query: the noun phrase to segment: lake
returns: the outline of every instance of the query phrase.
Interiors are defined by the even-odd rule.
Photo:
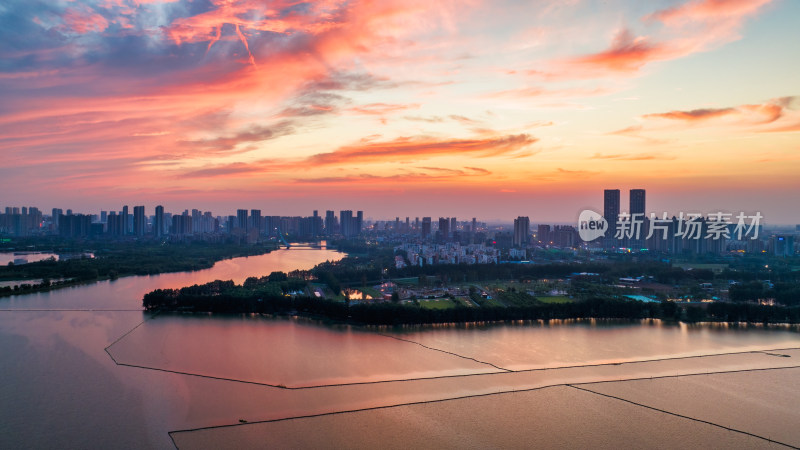
[[[17,252],[0,252],[0,265],[7,265],[12,262],[16,264],[23,264],[46,260],[51,258],[55,260],[85,257],[90,258],[94,257],[94,253],[61,254],[58,254],[50,252],[26,251],[19,251]]]
[[[535,429],[545,444],[619,446],[619,439],[655,446],[662,436],[674,445],[759,445],[759,439],[680,419],[611,399],[608,395],[635,398],[637,403],[689,408],[685,415],[708,414],[708,404],[726,404],[713,389],[701,389],[704,384],[737,386],[741,379],[707,381],[758,368],[761,374],[788,373],[800,358],[800,335],[794,327],[725,326],[670,324],[660,322],[580,321],[390,328],[324,324],[308,319],[251,315],[163,314],[153,317],[141,311],[141,296],[155,288],[175,288],[218,279],[240,281],[279,270],[307,269],[322,261],[340,259],[342,254],[329,250],[294,249],[218,262],[213,268],[196,272],[125,278],[41,293],[0,299],[0,448],[215,448],[319,446],[390,447],[486,446],[496,442],[508,446],[527,447]],[[795,423],[797,394],[792,387],[770,395],[742,388],[764,418],[735,424],[800,444],[796,427],[775,425],[769,410],[790,402],[780,413]],[[640,379],[655,383],[667,378],[688,381],[651,390],[631,383]],[[537,423],[527,433],[520,418],[531,416]],[[666,399],[654,394],[666,390],[676,394]],[[772,386],[789,383],[775,374]],[[615,429],[621,420],[628,425],[624,433]],[[599,411],[623,415],[613,420]],[[737,420],[730,413],[719,420]],[[648,426],[661,429],[653,436]]]

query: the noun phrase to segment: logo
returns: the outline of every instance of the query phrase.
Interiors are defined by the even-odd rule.
[[[602,215],[592,210],[584,210],[580,213],[579,218],[578,229],[580,238],[584,241],[589,242],[605,235],[608,228],[608,223]]]

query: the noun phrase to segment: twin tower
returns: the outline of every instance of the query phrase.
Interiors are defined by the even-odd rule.
[[[610,233],[607,234],[607,237],[613,236],[617,227],[620,210],[620,189],[606,189],[604,192],[604,210],[603,215],[607,222]],[[645,202],[646,194],[645,189],[630,189],[630,193],[629,212],[632,217],[635,214],[641,214],[641,218],[645,218]],[[607,240],[607,245],[616,247],[617,243],[613,241],[613,237]]]

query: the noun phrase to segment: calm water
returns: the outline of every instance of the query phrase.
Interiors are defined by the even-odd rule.
[[[91,253],[65,254],[60,255],[55,253],[47,252],[26,252],[0,252],[0,265],[5,265],[18,260],[23,264],[46,260],[52,258],[56,260],[63,259],[86,257],[93,258],[95,254]]]
[[[24,260],[27,262],[33,262],[45,260],[51,258],[58,259],[58,255],[54,253],[50,253],[44,252],[41,253],[37,252],[33,253],[17,254],[13,252],[0,252],[0,265],[6,265],[19,259]]]
[[[603,363],[800,346],[800,335],[791,329],[734,328],[636,323],[594,322],[396,329],[326,326],[304,319],[165,314],[151,319],[141,311],[141,295],[155,288],[177,287],[219,279],[240,281],[274,271],[308,268],[321,261],[338,259],[342,255],[328,250],[283,250],[260,256],[223,261],[210,269],[197,272],[126,278],[38,294],[0,299],[0,448],[174,448],[168,431],[302,415],[436,399],[582,380],[628,376],[642,369],[635,365],[558,369],[550,371],[507,373],[502,369],[529,369]],[[727,367],[758,362],[764,354],[752,354],[739,361],[720,360]],[[677,362],[651,369],[665,371],[690,370],[689,362]],[[486,398],[501,409],[502,396]],[[779,364],[794,358],[771,358]]]

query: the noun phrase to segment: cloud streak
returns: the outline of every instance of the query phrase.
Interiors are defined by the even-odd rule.
[[[317,154],[308,158],[307,162],[317,166],[365,163],[410,161],[442,156],[471,157],[486,157],[513,154],[527,148],[537,142],[536,138],[527,134],[519,134],[480,139],[455,139],[443,140],[426,137],[402,137],[391,141],[381,142],[369,142],[343,147],[335,151]]]

